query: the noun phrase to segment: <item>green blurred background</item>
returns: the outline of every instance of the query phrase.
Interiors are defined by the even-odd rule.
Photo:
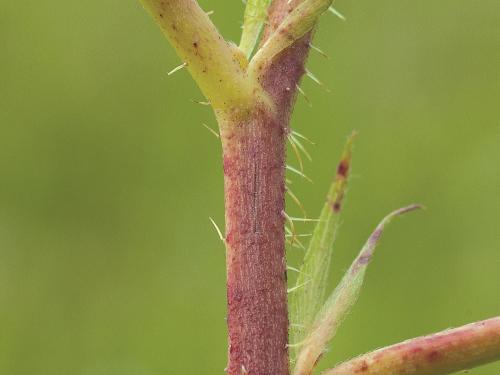
[[[168,78],[166,73],[181,62],[136,0],[7,2],[0,2],[0,375],[38,374],[113,375],[222,374],[226,355],[224,249],[207,218],[211,216],[223,226],[223,189],[219,143],[200,123],[216,124],[210,110],[189,101],[203,99],[185,70]],[[302,85],[314,106],[310,107],[299,97],[292,126],[318,143],[309,149],[315,161],[306,165],[306,174],[314,180],[314,185],[293,177],[293,188],[313,217],[319,210],[346,135],[354,128],[360,132],[355,151],[354,171],[342,226],[335,252],[332,287],[349,264],[378,220],[387,212],[407,203],[422,202],[429,210],[407,216],[390,226],[368,274],[363,294],[323,362],[325,367],[364,351],[437,330],[500,314],[500,197],[500,4],[499,0],[341,1],[335,4],[348,21],[324,15],[315,43],[330,55],[329,61],[312,52],[308,66],[333,91],[329,93],[306,78]],[[229,40],[238,40],[243,9],[241,1],[203,0],[202,4]],[[471,371],[478,375],[500,374],[499,363]],[[290,264],[298,265],[299,250],[289,250]],[[298,214],[291,203],[289,212]],[[292,153],[289,162],[297,166]]]

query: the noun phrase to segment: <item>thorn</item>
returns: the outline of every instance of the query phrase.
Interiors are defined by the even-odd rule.
[[[289,240],[286,240],[286,244],[287,244],[294,248],[300,249],[305,251],[306,249],[302,244],[302,246],[299,244],[301,243],[296,240],[293,242]]]
[[[208,16],[210,16],[214,14],[216,12],[213,10],[209,11],[207,11],[206,14]]]
[[[310,143],[310,144],[315,145],[315,143],[303,135],[298,132],[294,130],[292,130],[292,134],[300,138],[305,140]]]
[[[327,59],[329,59],[329,56],[323,51],[322,50],[311,43],[309,43],[309,47],[313,50],[320,54],[323,57]]]
[[[189,100],[193,103],[205,106],[208,106],[212,104],[208,101],[198,101],[193,99]]]
[[[291,134],[290,133],[287,137],[299,163],[301,173],[304,169],[303,167],[303,163],[302,158],[300,154],[299,150],[297,146],[294,142]]]
[[[284,241],[292,247],[295,248],[305,251],[307,250],[303,244],[295,237],[294,236],[291,240],[287,239]]]
[[[286,226],[285,227],[285,231],[286,231],[288,235],[285,235],[285,238],[291,238],[291,240],[287,240],[287,244],[288,243],[293,247],[303,249],[301,250],[306,250],[305,246],[302,243],[298,238],[298,236],[296,233],[294,222],[290,220],[288,215],[284,212],[283,212],[285,217],[286,217],[290,224],[291,229]]]
[[[288,185],[292,185],[294,183],[289,179],[285,179],[286,184]]]
[[[287,188],[287,193],[296,204],[302,212],[305,218],[306,216],[307,218],[307,214],[303,205],[299,199],[297,197],[291,190],[292,189]]]
[[[294,348],[302,346],[304,343],[304,341],[301,342],[293,344],[287,344],[287,348]]]
[[[304,286],[308,284],[311,280],[310,278],[309,280],[308,280],[303,283],[287,289],[287,293],[292,293]]]
[[[286,165],[286,169],[294,173],[295,173],[308,181],[312,183],[313,183],[313,181],[303,173],[295,168],[289,165]]]
[[[331,5],[328,9],[330,12],[339,18],[344,21],[346,21],[346,17],[337,10],[332,6]]]
[[[220,229],[213,219],[210,216],[209,219],[217,232],[218,235],[222,242],[225,243],[226,241],[226,240],[222,234],[221,230]]]
[[[290,224],[290,228],[287,226],[285,226],[285,230],[286,234],[285,233],[285,238],[292,238],[292,242],[296,238],[294,224],[291,220],[288,220],[288,217],[285,212],[285,215]]]
[[[202,123],[203,126],[208,130],[215,136],[218,138],[220,138],[220,137],[219,133],[207,125],[208,124]]]
[[[323,82],[320,81],[310,70],[306,69],[305,68],[306,75],[312,80],[316,83],[321,86],[324,86]]]
[[[305,326],[301,324],[294,323],[290,323],[290,326],[300,328],[305,328]]]
[[[298,237],[310,237],[313,235],[310,233],[306,233],[304,234],[297,234],[293,235],[289,234],[285,234],[285,237],[289,237],[288,238],[293,236]]]
[[[248,372],[243,364],[242,366],[241,364],[241,375],[247,375],[248,373]]]
[[[298,273],[303,274],[307,276],[307,274],[301,271],[300,270],[293,267],[287,266],[287,269]],[[297,323],[296,326],[298,326]]]
[[[293,222],[319,222],[322,220],[318,219],[311,219],[307,218],[293,217],[287,216],[287,218]]]
[[[309,99],[301,87],[297,84],[296,83],[296,88],[298,92],[302,95],[303,95],[304,98],[308,105],[311,107],[312,105]]]
[[[307,76],[316,83],[324,88],[326,92],[331,92],[331,90],[326,87],[323,82],[318,79],[312,72],[307,69],[305,71]]]
[[[296,235],[296,231],[294,222],[293,222],[285,211],[282,211],[283,216],[287,219],[290,225],[290,229],[286,226],[285,225],[285,230],[290,236],[291,234],[291,239],[289,242],[292,246],[300,248],[304,250],[305,250],[305,248],[301,242],[297,237]],[[299,246],[294,246],[294,244],[296,244]]]
[[[299,273],[300,273],[302,272],[298,269],[291,266],[287,266],[287,268],[286,266],[287,270],[289,270]]]
[[[176,67],[166,74],[169,76],[186,67],[187,65],[187,63],[185,62],[180,65]]]
[[[296,145],[304,154],[309,161],[312,161],[312,158],[305,147],[302,144],[294,135],[293,133],[289,135],[289,136]]]

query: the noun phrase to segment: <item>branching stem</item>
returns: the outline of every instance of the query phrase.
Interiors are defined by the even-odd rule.
[[[270,36],[259,50],[251,61],[249,70],[252,75],[257,75],[264,70],[265,66],[271,63],[275,57],[305,35],[314,28],[320,15],[324,13],[332,3],[332,0],[309,0],[301,3],[286,16],[275,31]]]
[[[333,0],[249,0],[245,18],[244,31],[240,47],[224,40],[207,15],[194,0],[140,0],[156,21],[212,106],[218,119],[223,150],[225,186],[226,222],[226,242],[229,349],[227,375],[289,375],[287,298],[284,221],[285,167],[285,141],[289,132],[289,122],[299,82],[305,71],[304,66],[310,47],[310,41],[319,17],[331,4]],[[323,375],[345,375],[359,373],[366,375],[392,375],[399,374],[432,375],[443,374],[500,359],[500,317],[439,334],[416,339],[362,356],[328,371]]]

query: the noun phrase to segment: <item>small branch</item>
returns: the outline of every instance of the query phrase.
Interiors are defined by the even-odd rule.
[[[196,0],[140,0],[153,17],[182,60],[186,63],[189,71],[206,97],[216,109],[238,108],[248,105],[252,98],[255,84],[246,78],[245,72],[248,62],[243,52],[236,46],[225,41],[208,16],[199,6]]]
[[[410,340],[372,352],[346,362],[324,372],[323,375],[349,375],[353,374],[374,375],[404,374],[409,375],[444,375],[482,365],[493,361],[500,360],[500,317],[496,317],[439,333]]]
[[[305,0],[292,10],[283,20],[278,27],[265,42],[251,61],[249,71],[256,73],[263,71],[266,65],[270,63],[274,58],[278,54],[290,46],[305,35],[314,28],[320,15],[324,13],[328,9],[333,0]]]
[[[261,45],[266,41],[269,37],[279,26],[283,20],[301,1],[299,0],[273,0],[268,10],[268,18],[266,27],[262,38]]]
[[[307,33],[306,35],[294,43],[273,60],[271,64],[267,65],[265,70],[261,71],[257,74],[249,72],[252,81],[257,82],[261,85],[272,100],[276,108],[275,117],[280,119],[287,129],[297,92],[296,88],[304,72],[304,65],[308,55],[311,33]],[[268,10],[268,14],[267,21],[265,25],[259,45],[260,49],[279,26],[283,20],[295,6],[298,1],[280,0],[272,0]]]

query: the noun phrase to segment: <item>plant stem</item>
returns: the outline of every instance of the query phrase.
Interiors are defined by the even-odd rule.
[[[285,152],[286,136],[289,130],[289,120],[296,94],[296,86],[303,74],[309,46],[307,38],[298,41],[279,56],[258,75],[258,81],[273,102],[273,111],[257,104],[250,117],[241,119],[230,113],[217,112],[223,147],[225,182],[228,320],[229,345],[227,375],[289,375],[288,342],[288,321],[284,224],[285,166]]]
[[[195,0],[141,0],[172,44],[214,109],[219,123],[223,148],[225,183],[228,317],[229,349],[227,371],[229,375],[288,375],[288,321],[284,224],[285,166],[285,143],[289,128],[289,120],[299,81],[304,73],[304,65],[309,49],[310,32],[298,40],[291,40],[267,61],[249,75],[247,58],[244,52],[224,40]],[[274,0],[269,11],[269,24],[265,27],[262,44],[296,5],[286,0]],[[271,42],[267,48],[274,50]]]
[[[442,375],[464,370],[500,359],[500,317],[489,319],[431,335],[413,339],[369,353],[353,359],[323,373],[323,375],[348,375],[352,374],[375,375],[395,375],[399,374],[412,375]]]
[[[318,18],[331,4],[333,0],[271,0],[255,0],[249,2],[242,45],[243,50],[224,40],[205,12],[201,9],[196,0],[141,0],[174,48],[212,106],[219,121],[223,150],[225,184],[229,355],[227,370],[229,375],[289,375],[288,354],[288,322],[284,223],[285,167],[285,143],[289,130],[289,120],[300,79],[305,72],[304,65]],[[432,375],[443,374],[474,366],[500,358],[500,317],[438,334],[413,340],[365,355],[327,371],[324,375],[346,375],[361,372],[366,375],[399,374]],[[268,15],[259,49],[250,60],[264,23],[264,15],[268,5]]]
[[[250,118],[237,120],[220,117],[225,183],[227,268],[227,283],[229,346],[229,360],[227,371],[230,375],[254,374],[261,375],[271,374],[288,375],[287,333],[288,325],[287,311],[285,246],[284,237],[284,173],[286,124],[278,121],[264,109],[257,108]]]

